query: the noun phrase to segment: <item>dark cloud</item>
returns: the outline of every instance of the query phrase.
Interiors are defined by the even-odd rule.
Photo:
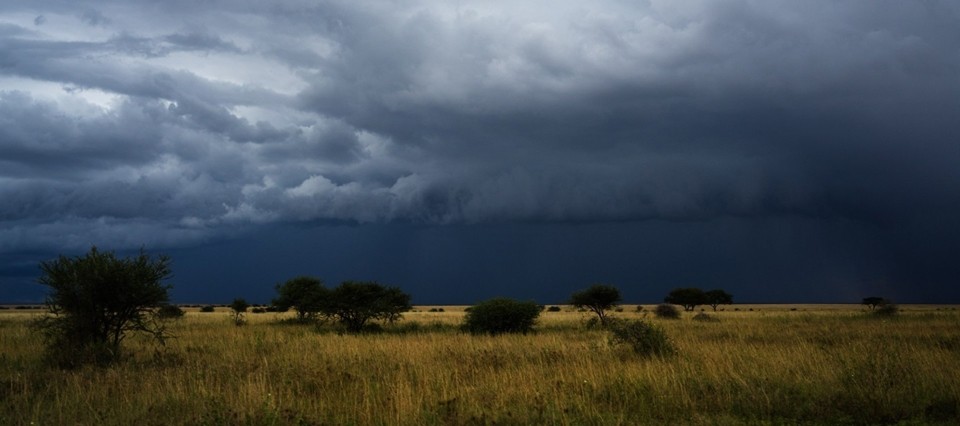
[[[824,223],[817,232],[846,226],[843,238],[817,240],[798,250],[812,257],[816,246],[847,245],[868,276],[893,281],[946,279],[950,254],[960,242],[960,146],[953,140],[960,131],[960,53],[960,9],[954,2],[754,2],[536,3],[514,4],[418,2],[406,3],[310,2],[167,2],[139,8],[126,2],[53,2],[5,2],[0,11],[0,231],[9,237],[3,250],[74,247],[118,236],[117,246],[196,244],[241,230],[295,223],[416,223],[429,225],[655,223],[694,225],[738,221],[737,232],[721,233],[732,248],[772,230],[766,224]],[[769,259],[769,274],[788,269],[780,260]]]

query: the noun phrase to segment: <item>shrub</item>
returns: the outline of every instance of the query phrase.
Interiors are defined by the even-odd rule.
[[[897,315],[899,312],[899,307],[894,303],[888,301],[888,302],[882,305],[878,308],[873,311],[873,314],[878,316],[885,317],[891,317]]]
[[[680,319],[680,312],[674,305],[665,303],[657,305],[653,312],[657,318],[670,319]]]
[[[262,307],[256,307],[251,310],[251,312],[255,314],[259,314],[267,312],[267,309]]]
[[[160,307],[155,314],[160,318],[167,319],[176,319],[181,318],[185,315],[185,311],[179,307],[175,305],[169,304],[165,304]]]
[[[615,345],[623,344],[627,345],[636,353],[642,356],[668,356],[674,354],[676,350],[673,344],[662,328],[641,320],[633,321],[611,321],[609,327],[611,333],[610,342]]]
[[[709,322],[720,322],[719,318],[710,315],[704,312],[700,312],[692,318],[692,319],[696,321]]]
[[[241,298],[236,298],[229,306],[231,310],[233,321],[236,326],[241,326],[246,324],[245,314],[248,309],[250,305],[245,299]]]
[[[462,329],[473,334],[483,334],[487,333],[493,335],[504,333],[526,333],[532,330],[541,311],[539,306],[533,302],[521,302],[506,298],[495,298],[474,305],[465,317]]]
[[[562,309],[558,306],[551,306],[546,310],[549,312],[560,312],[561,310]]]
[[[642,312],[644,311],[644,307],[641,305],[637,305],[635,309],[636,312]]]
[[[208,313],[213,312],[215,311],[215,307],[212,305],[206,305],[200,308],[200,312]]]

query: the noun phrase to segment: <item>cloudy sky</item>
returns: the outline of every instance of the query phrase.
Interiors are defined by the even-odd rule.
[[[275,283],[300,274],[317,275],[331,285],[345,279],[376,280],[406,289],[417,303],[468,303],[499,295],[556,303],[593,281],[619,285],[629,301],[653,303],[675,286],[724,287],[743,302],[855,301],[873,293],[905,301],[960,301],[960,7],[956,1],[400,1],[73,1],[11,0],[0,3],[0,302],[40,300],[37,263],[61,253],[75,256],[94,246],[123,253],[140,248],[173,256],[175,300],[221,302],[240,296],[266,303]]]

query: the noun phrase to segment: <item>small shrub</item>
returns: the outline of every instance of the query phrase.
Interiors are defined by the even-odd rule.
[[[720,322],[719,318],[710,315],[704,312],[700,312],[692,318],[692,319],[696,321],[709,322]]]
[[[532,330],[541,311],[540,306],[533,302],[521,302],[506,298],[495,298],[480,303],[472,307],[465,317],[462,329],[473,334],[489,334],[494,335],[504,333],[526,333]]]
[[[637,305],[635,309],[636,312],[642,312],[644,311],[644,307],[641,305]]]
[[[673,344],[662,328],[641,320],[634,321],[611,321],[609,328],[611,334],[610,343],[614,345],[624,344],[629,346],[633,351],[639,355],[647,357],[652,356],[667,356],[675,354],[676,350]]]
[[[251,310],[251,313],[258,314],[265,313],[266,311],[267,313],[266,308],[260,307],[256,307]]]
[[[886,303],[873,311],[873,314],[878,316],[885,317],[889,317],[896,316],[900,310],[897,304],[891,303]]]
[[[549,312],[560,312],[561,310],[562,309],[558,306],[551,306],[546,310]]]
[[[165,319],[174,319],[181,318],[185,315],[185,311],[178,306],[169,304],[165,304],[158,308],[156,315],[160,318]]]
[[[622,312],[625,310],[621,307],[618,307],[613,310],[616,312]]]
[[[208,313],[216,311],[213,305],[206,305],[200,308],[200,312]]]
[[[657,305],[654,311],[657,318],[668,319],[680,319],[680,312],[674,305],[665,303]]]

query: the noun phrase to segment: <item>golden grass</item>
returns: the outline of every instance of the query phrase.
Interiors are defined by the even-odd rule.
[[[751,312],[718,311],[719,323],[651,319],[675,340],[678,356],[646,359],[609,344],[606,332],[583,327],[587,314],[578,312],[544,312],[537,334],[477,337],[456,332],[463,310],[444,306],[444,312],[411,311],[395,328],[373,335],[343,335],[306,326],[279,323],[277,314],[250,314],[248,326],[234,327],[225,313],[190,313],[171,327],[177,336],[159,353],[148,341],[132,337],[125,345],[133,357],[113,367],[63,371],[47,368],[39,360],[43,342],[26,326],[30,313],[0,312],[0,424],[474,424],[594,424],[887,423],[904,422],[953,424],[960,421],[960,317],[957,311],[915,308],[894,319],[871,318],[854,305],[845,309],[806,307],[807,311],[769,307]],[[640,318],[630,307],[616,316]]]

